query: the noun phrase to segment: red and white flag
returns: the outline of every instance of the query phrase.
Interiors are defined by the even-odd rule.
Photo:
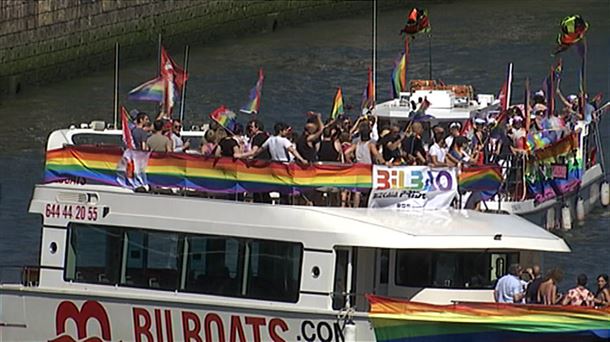
[[[125,107],[121,105],[121,114],[122,132],[122,136],[123,142],[126,148],[129,149],[135,149],[135,145],[134,142],[129,125],[129,115]]]
[[[512,72],[513,66],[510,62],[508,66],[506,78],[499,93],[500,107],[501,112],[506,111],[510,105],[510,101],[512,88]]]

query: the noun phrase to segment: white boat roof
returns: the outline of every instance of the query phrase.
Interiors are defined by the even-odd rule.
[[[43,214],[46,203],[56,203],[57,198],[75,198],[74,193],[95,193],[98,199],[97,206],[109,207],[109,214],[97,224],[126,226],[189,233],[212,234],[302,242],[306,248],[315,248],[330,250],[336,246],[350,246],[403,249],[528,250],[555,252],[570,252],[569,247],[562,239],[518,216],[503,214],[490,214],[467,210],[401,211],[390,209],[366,209],[259,204],[187,197],[115,191],[110,187],[106,190],[75,186],[71,188],[50,184],[36,186],[29,211]],[[62,226],[69,223],[60,219],[51,219],[50,224]]]

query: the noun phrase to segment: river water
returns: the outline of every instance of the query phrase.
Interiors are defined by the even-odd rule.
[[[371,63],[371,13],[350,18],[308,24],[259,35],[227,39],[208,45],[191,46],[189,78],[185,115],[187,125],[202,123],[209,112],[221,104],[237,109],[246,101],[249,88],[255,84],[258,67],[263,67],[266,75],[260,116],[269,128],[278,119],[300,127],[308,110],[329,112],[336,87],[341,85],[346,103],[358,107],[366,79],[367,68]],[[507,63],[514,62],[513,102],[522,100],[524,78],[529,76],[534,88],[539,87],[553,60],[550,55],[561,17],[578,12],[590,22],[587,86],[591,93],[603,92],[610,96],[610,39],[609,2],[587,0],[545,1],[459,1],[432,2],[429,7],[432,29],[432,75],[449,83],[469,83],[481,92],[496,93],[502,83]],[[41,180],[44,161],[44,145],[48,134],[53,130],[97,119],[112,121],[113,75],[112,70],[37,88],[29,88],[14,98],[2,100],[0,108],[0,265],[25,265],[38,263],[41,218],[27,213],[33,186]],[[546,267],[559,266],[567,272],[561,288],[572,286],[578,273],[585,272],[591,279],[600,273],[610,273],[610,209],[599,208],[589,215],[584,223],[576,226],[572,231],[562,234],[573,250],[568,254],[546,254]],[[407,12],[406,8],[378,13],[378,100],[390,98],[389,75],[395,59],[402,49],[401,29]],[[121,67],[120,85],[121,103],[154,113],[154,106],[126,101],[126,94],[132,88],[156,75],[157,59],[153,58]],[[421,35],[412,43],[408,78],[428,78],[428,40]],[[563,92],[570,93],[577,91],[578,60],[575,51],[564,52]],[[602,123],[603,142],[610,142],[610,121],[607,117]],[[183,61],[182,51],[170,51],[177,61]],[[606,159],[610,161],[610,148],[606,148]]]

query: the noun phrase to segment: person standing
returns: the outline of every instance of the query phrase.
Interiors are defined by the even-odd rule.
[[[181,121],[178,119],[174,119],[172,123],[171,140],[174,148],[174,152],[184,152],[188,149],[190,145],[190,141],[183,142],[183,141],[180,135],[181,134],[182,126]]]
[[[513,264],[509,266],[508,274],[500,278],[497,283],[494,292],[495,301],[499,303],[523,303],[524,295],[525,295],[523,286],[519,276],[522,270],[520,264]]]
[[[548,305],[554,305],[558,303],[559,297],[557,291],[557,285],[563,278],[563,272],[559,269],[556,268],[549,271],[546,275],[543,281],[540,285],[537,292],[537,302],[541,304]]]
[[[264,131],[264,125],[258,120],[254,119],[247,123],[247,132],[250,138],[250,151],[256,153],[258,149],[261,149],[263,144],[266,142],[269,137],[268,133]],[[271,160],[271,156],[266,149],[256,156],[255,159],[266,160]]]
[[[136,117],[135,122],[136,126],[131,131],[134,143],[135,149],[138,150],[146,150],[146,142],[149,136],[149,134],[145,128],[150,121],[150,120],[147,114],[143,112],[139,112]]]
[[[308,163],[298,152],[295,148],[292,143],[287,137],[291,134],[292,130],[290,126],[282,122],[274,124],[275,135],[268,138],[259,149],[235,155],[235,158],[244,158],[255,157],[263,152],[263,151],[268,150],[272,160],[275,161],[286,162],[290,162],[291,158],[289,157],[292,155],[300,162],[304,164]]]
[[[537,294],[541,284],[543,282],[543,278],[541,276],[541,269],[539,265],[534,265],[532,268],[532,280],[528,286],[526,292],[526,303],[531,304],[539,304]]]
[[[154,133],[146,141],[147,149],[153,152],[172,152],[172,143],[170,139],[165,135],[163,130],[164,128],[164,122],[161,120],[155,120],[154,125],[153,123]]]
[[[577,286],[569,290],[565,297],[564,297],[562,301],[562,305],[582,306],[593,307],[595,297],[592,292],[588,290],[586,286],[588,280],[586,274],[580,274],[577,278]]]

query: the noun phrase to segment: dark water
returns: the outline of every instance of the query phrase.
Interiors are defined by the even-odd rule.
[[[222,103],[236,109],[246,101],[249,88],[255,84],[258,67],[263,67],[266,75],[260,116],[269,128],[276,120],[283,120],[299,127],[309,109],[329,113],[336,86],[342,86],[346,103],[358,106],[366,78],[366,71],[371,62],[371,15],[363,15],[358,17],[304,25],[272,33],[223,41],[206,46],[191,47],[186,114],[187,123],[201,123],[210,111]],[[521,101],[523,80],[527,75],[535,88],[540,85],[553,59],[550,55],[560,19],[569,14],[580,13],[590,22],[588,68],[588,88],[591,93],[604,92],[607,98],[610,92],[610,1],[573,0],[569,1],[460,1],[431,4],[429,8],[432,26],[433,76],[451,83],[470,83],[480,92],[497,92],[502,82],[507,62],[514,62],[514,101]],[[0,108],[0,264],[37,264],[40,235],[40,218],[26,213],[33,185],[41,179],[46,138],[50,131],[95,119],[112,120],[113,86],[113,71],[107,71],[78,79],[27,90],[14,99],[2,101]],[[586,222],[564,235],[573,250],[571,254],[547,255],[546,266],[561,266],[567,271],[562,287],[571,286],[577,273],[584,272],[593,278],[599,273],[610,273],[608,250],[610,243],[610,210],[598,209],[587,217]],[[398,33],[404,22],[407,8],[381,13],[378,18],[378,99],[389,98],[389,74],[394,60],[402,49],[402,40]],[[154,58],[121,68],[120,90],[121,102],[154,113],[154,105],[125,102],[127,92],[136,85],[155,76],[156,62]],[[428,78],[428,40],[419,36],[412,45],[408,78]],[[565,93],[574,93],[577,89],[578,60],[573,50],[564,53],[564,72],[562,88]],[[610,142],[610,119],[602,122],[603,142]],[[181,62],[183,57],[180,51],[169,51]],[[604,153],[610,162],[609,147]]]

